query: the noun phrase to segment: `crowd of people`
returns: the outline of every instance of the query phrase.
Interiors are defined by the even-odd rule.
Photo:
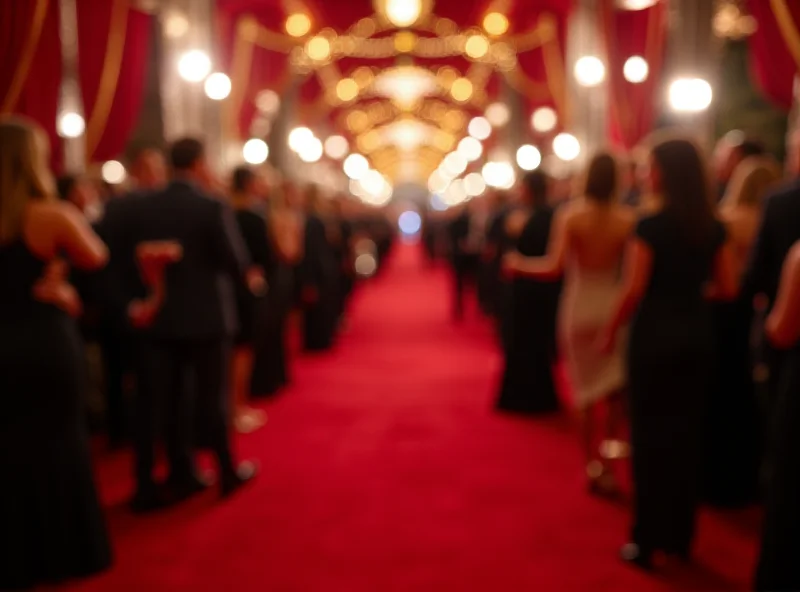
[[[288,331],[295,310],[300,314],[304,352],[328,351],[345,325],[349,297],[357,279],[355,258],[369,256],[380,262],[392,246],[392,226],[378,210],[367,210],[345,197],[324,198],[315,187],[302,188],[245,166],[232,171],[228,185],[217,182],[202,142],[189,137],[173,143],[166,157],[158,150],[145,150],[132,159],[130,190],[118,191],[79,174],[53,180],[45,135],[32,123],[18,117],[0,120],[0,334],[0,391],[6,395],[0,421],[0,472],[9,478],[0,494],[0,589],[25,588],[101,571],[112,563],[111,546],[94,481],[89,450],[87,344],[94,344],[101,354],[104,429],[112,448],[133,444],[135,486],[131,511],[142,513],[168,508],[210,487],[216,478],[198,471],[195,452],[205,448],[216,455],[220,496],[230,496],[258,475],[257,460],[236,461],[231,443],[234,431],[250,432],[264,425],[267,416],[251,402],[281,392],[291,381]],[[162,444],[168,469],[166,479],[156,478]]]
[[[505,361],[495,406],[499,411],[539,415],[560,410],[557,373],[565,368],[579,422],[589,491],[606,497],[620,494],[612,460],[630,456],[634,488],[633,519],[629,542],[621,550],[622,559],[649,571],[661,555],[690,559],[699,504],[731,509],[764,502],[765,518],[755,587],[759,590],[799,590],[800,486],[798,479],[799,388],[800,288],[800,134],[794,136],[787,161],[788,181],[776,161],[764,153],[759,143],[736,131],[721,139],[710,167],[702,150],[685,136],[666,134],[653,136],[634,162],[623,162],[607,151],[594,155],[581,179],[572,179],[574,196],[566,200],[554,195],[553,180],[539,170],[524,175],[514,196],[503,193],[470,202],[452,218],[428,221],[423,239],[432,255],[444,244],[452,268],[455,319],[464,317],[464,290],[475,285],[481,310],[495,319]]]
[[[298,311],[304,352],[327,352],[346,327],[348,301],[356,283],[359,257],[372,257],[378,266],[392,245],[392,226],[382,214],[245,166],[234,169],[226,185],[216,181],[202,142],[189,137],[172,143],[167,154],[147,149],[130,162],[131,187],[122,192],[78,174],[53,180],[44,133],[25,119],[0,120],[0,393],[8,393],[0,419],[0,472],[11,480],[0,492],[0,588],[22,588],[102,571],[112,563],[111,545],[92,473],[87,416],[87,344],[94,344],[102,364],[102,427],[112,448],[133,444],[135,487],[130,509],[140,513],[166,509],[208,488],[216,478],[198,471],[194,456],[202,448],[215,454],[220,495],[230,496],[258,475],[257,461],[234,459],[232,433],[259,430],[268,418],[253,401],[280,393],[291,381],[288,332]],[[703,151],[683,135],[654,135],[632,165],[605,151],[594,155],[571,197],[542,170],[524,175],[514,196],[502,192],[470,202],[438,228],[429,220],[422,237],[432,255],[443,237],[453,269],[453,318],[464,319],[471,284],[483,313],[494,319],[504,359],[495,406],[499,411],[539,415],[560,411],[557,374],[564,363],[579,424],[589,492],[605,497],[619,494],[613,460],[630,456],[634,488],[633,525],[621,558],[643,569],[653,569],[662,554],[690,560],[700,504],[729,508],[763,503],[765,515],[755,587],[759,590],[800,590],[800,483],[798,479],[800,402],[800,134],[794,135],[786,165],[790,180],[756,142],[737,132],[722,139],[714,156],[715,188]],[[162,443],[168,470],[166,480],[155,477]]]

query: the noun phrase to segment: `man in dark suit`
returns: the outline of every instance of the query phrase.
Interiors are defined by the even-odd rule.
[[[232,337],[237,329],[235,283],[244,280],[249,261],[231,209],[202,190],[211,181],[202,142],[188,138],[178,141],[171,147],[170,158],[174,179],[165,189],[129,198],[105,216],[102,234],[108,238],[116,289],[108,295],[119,315],[138,330],[137,373],[138,389],[135,436],[137,490],[133,502],[133,510],[144,511],[186,498],[206,486],[197,475],[193,458],[195,410],[203,417],[210,446],[218,458],[222,495],[229,495],[256,474],[253,463],[234,464],[230,448],[227,417],[228,369]],[[136,270],[136,252],[140,244],[167,241],[181,245],[181,259],[166,268],[163,283],[164,298],[150,299]],[[166,416],[166,441],[170,470],[165,489],[156,487],[153,474],[157,416],[162,407]]]
[[[794,181],[780,188],[767,197],[761,224],[742,286],[744,293],[754,297],[759,294],[766,296],[771,306],[776,296],[784,260],[793,244],[800,239],[800,132],[796,132],[792,138],[787,164]],[[769,370],[769,380],[768,387],[770,402],[774,402],[781,371],[781,353],[770,348],[766,353]]]
[[[125,291],[122,292],[122,305],[112,306],[114,299],[109,297],[111,293],[118,292],[127,283],[134,283],[126,292],[144,298],[145,292],[140,283],[133,251],[123,258],[117,250],[114,262],[127,261],[127,271],[121,273],[117,265],[110,265],[95,274],[96,302],[101,311],[100,328],[100,343],[102,348],[105,380],[107,429],[110,446],[119,449],[129,437],[127,401],[128,379],[133,370],[133,341],[126,313]],[[125,214],[130,202],[147,194],[164,188],[167,182],[166,166],[161,152],[153,149],[143,149],[132,158],[130,169],[133,186],[131,191],[123,195],[110,198],[104,206],[103,219],[94,227],[106,243],[112,242],[114,238],[106,234],[106,229],[124,224]]]
[[[467,205],[459,215],[450,223],[449,230],[451,249],[451,261],[454,277],[454,308],[453,313],[456,321],[462,320],[464,313],[464,298],[468,286],[476,286],[477,278],[486,232],[486,217],[479,209],[477,200]]]
[[[770,307],[774,304],[784,261],[791,248],[800,238],[800,132],[795,132],[791,139],[787,161],[788,169],[795,180],[774,192],[768,197],[749,266],[744,279],[743,290],[747,296],[762,294],[768,299]],[[785,516],[790,516],[797,506],[796,489],[796,479],[791,472],[782,470],[779,463],[767,456],[765,472],[769,485],[766,492],[764,527],[760,556],[755,575],[754,588],[758,590],[774,589],[776,579],[782,576],[781,566],[791,566],[791,554],[782,543],[789,539],[773,535],[787,530],[780,528]],[[765,354],[769,369],[768,394],[768,425],[772,428],[772,416],[782,408],[778,400],[781,393],[780,384],[786,363],[786,353],[767,346]],[[778,455],[785,452],[772,445],[773,454]]]

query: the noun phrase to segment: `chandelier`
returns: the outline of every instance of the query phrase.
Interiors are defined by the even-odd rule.
[[[434,95],[438,88],[438,82],[435,74],[427,69],[415,66],[400,66],[390,69],[378,75],[372,85],[372,91],[377,95],[390,99],[402,110],[411,110],[422,98]]]

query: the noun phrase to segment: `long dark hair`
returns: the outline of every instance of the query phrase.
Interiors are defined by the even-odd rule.
[[[531,206],[535,208],[542,208],[548,206],[549,180],[547,174],[540,170],[535,170],[524,175],[522,181],[525,191],[526,202]]]
[[[661,140],[652,145],[651,156],[660,170],[662,193],[665,203],[665,209],[676,216],[686,236],[692,243],[699,244],[706,240],[712,232],[715,217],[711,196],[711,186],[707,170],[699,149],[692,140],[676,137]]]
[[[593,157],[590,162],[586,173],[584,189],[584,194],[587,198],[592,199],[600,203],[610,203],[616,195],[618,183],[618,169],[617,162],[611,154],[606,152],[600,152]]]

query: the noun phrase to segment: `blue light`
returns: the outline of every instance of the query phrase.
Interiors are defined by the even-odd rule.
[[[448,206],[443,199],[440,194],[432,194],[430,200],[430,206],[432,210],[439,211],[444,211],[448,209]]]
[[[414,211],[405,211],[398,217],[398,226],[400,230],[404,235],[411,236],[416,235],[421,230],[422,222],[420,215]]]

